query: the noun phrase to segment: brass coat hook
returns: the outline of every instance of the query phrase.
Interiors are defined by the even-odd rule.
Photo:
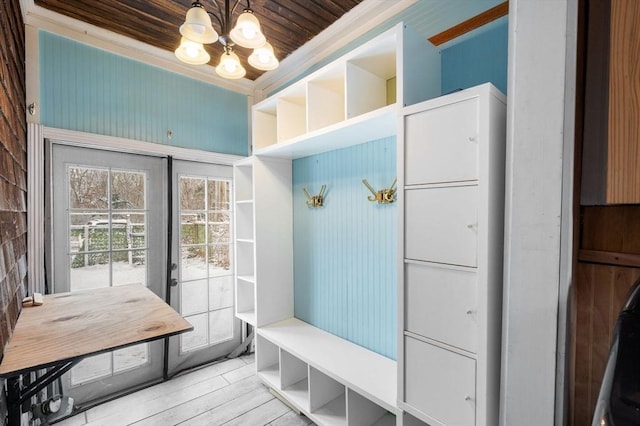
[[[313,196],[309,194],[306,188],[302,189],[307,199],[307,202],[306,202],[309,207],[317,208],[318,207],[322,207],[324,202],[324,196],[326,188],[326,185],[322,185],[322,186],[318,195],[313,195]]]
[[[368,201],[376,201],[380,204],[389,204],[394,202],[395,198],[397,178],[395,178],[393,182],[389,188],[378,190],[380,191],[375,191],[371,186],[366,179],[362,180],[363,184],[368,188],[373,195],[368,197]]]

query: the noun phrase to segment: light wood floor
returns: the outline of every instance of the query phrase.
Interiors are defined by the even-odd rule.
[[[271,394],[255,375],[254,356],[245,356],[205,367],[179,376],[162,383],[95,407],[60,422],[56,426],[102,425],[107,426],[130,425],[149,425],[158,426],[183,425],[238,425],[257,426],[261,425],[280,426],[304,426],[313,424],[308,418],[296,414]]]

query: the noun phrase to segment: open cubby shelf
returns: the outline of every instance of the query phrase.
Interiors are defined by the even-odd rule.
[[[396,405],[396,389],[397,367],[396,362],[294,318],[290,318],[281,322],[258,328],[257,345],[258,375],[268,385],[283,396],[293,405],[315,422],[322,425],[372,424],[395,424],[395,416],[398,412]]]
[[[397,116],[401,107],[439,96],[441,87],[440,57],[436,48],[401,23],[252,107],[252,137],[254,154],[293,159],[354,145],[397,134]]]

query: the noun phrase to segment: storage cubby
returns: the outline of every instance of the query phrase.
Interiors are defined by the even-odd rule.
[[[253,142],[254,154],[288,158],[297,158],[329,151],[395,135],[398,127],[397,118],[399,107],[440,96],[440,57],[437,49],[422,37],[401,23],[320,69],[296,82],[253,107]]]
[[[253,240],[242,240],[236,239],[236,276],[246,279],[253,280],[254,274],[254,247]]]
[[[280,380],[280,356],[278,347],[263,337],[258,335],[256,338],[256,363],[258,376],[264,381],[277,390],[281,389]]]
[[[276,102],[276,98],[271,98],[261,103],[259,107],[253,107],[252,134],[253,148],[254,152],[266,148],[275,144],[278,142]]]
[[[303,85],[287,91],[286,95],[277,98],[277,124],[278,144],[295,138],[307,132],[307,106],[306,89]]]
[[[236,285],[236,316],[249,324],[255,324],[255,294],[254,283],[252,280],[253,277],[238,277]]]
[[[343,425],[347,425],[346,410],[346,403],[345,386],[332,378],[311,366],[309,370],[310,396],[310,410],[313,420],[320,424]]]
[[[253,228],[253,201],[238,201],[235,206],[236,234],[236,238],[242,240],[253,240],[254,233]]]
[[[364,50],[348,61],[346,69],[346,86],[347,118],[352,118],[371,111],[378,109],[395,102],[397,78],[396,57],[396,37],[389,37],[382,40],[376,45]]]
[[[281,350],[280,356],[281,370],[281,388],[284,395],[292,402],[303,409],[309,410],[309,394],[308,365],[285,350]]]
[[[235,203],[253,201],[253,169],[251,164],[239,163],[234,166]]]
[[[346,117],[345,112],[345,70],[341,63],[337,66],[332,67],[308,82],[307,88],[308,94],[308,131],[312,132],[344,121]]]
[[[396,422],[396,416],[389,412],[353,390],[348,389],[347,398],[347,416],[349,426],[395,426]]]

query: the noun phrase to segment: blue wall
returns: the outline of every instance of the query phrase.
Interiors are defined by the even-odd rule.
[[[382,205],[366,200],[371,193],[361,182],[364,177],[376,189],[390,186],[396,176],[396,137],[391,137],[343,149],[303,158],[293,161],[294,271],[295,317],[393,359],[396,357],[396,335],[397,317],[396,294],[397,290],[396,257],[396,204]],[[324,208],[307,208],[303,186],[312,194],[317,194],[323,184],[327,185]]]
[[[47,126],[126,138],[143,141],[231,154],[248,155],[248,109],[246,96],[126,58],[55,35],[40,30],[39,37],[41,123]],[[170,139],[167,134],[168,129],[174,133]]]
[[[446,94],[459,89],[464,89],[488,82],[492,83],[502,92],[506,95],[507,85],[508,30],[508,23],[505,19],[503,23],[474,37],[445,49],[441,52],[442,82],[442,93]]]

